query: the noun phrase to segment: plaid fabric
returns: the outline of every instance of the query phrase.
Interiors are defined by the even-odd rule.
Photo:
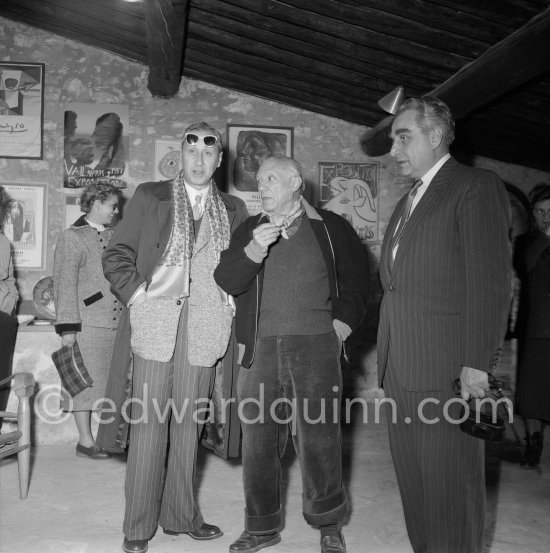
[[[71,396],[74,396],[86,388],[92,386],[93,382],[89,374],[84,365],[80,350],[76,341],[73,346],[63,346],[52,354],[52,359],[61,379],[62,386],[68,391]]]

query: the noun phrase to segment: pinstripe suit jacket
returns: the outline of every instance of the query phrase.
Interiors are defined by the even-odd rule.
[[[382,247],[380,271],[384,294],[381,307],[378,342],[379,383],[382,387],[390,353],[393,367],[402,386],[411,391],[449,391],[452,380],[459,377],[462,365],[488,371],[498,363],[510,303],[511,255],[508,234],[510,223],[510,209],[504,185],[494,173],[461,165],[451,158],[438,171],[406,224],[393,265],[390,270],[390,242],[404,207],[405,196],[398,204],[389,222]]]

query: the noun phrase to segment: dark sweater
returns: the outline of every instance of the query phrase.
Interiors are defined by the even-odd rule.
[[[351,225],[340,216],[322,209],[315,210],[307,205],[306,214],[310,221],[312,229],[323,254],[328,273],[332,311],[332,318],[345,322],[353,331],[357,328],[365,313],[366,302],[369,296],[370,275],[367,252]],[[256,263],[247,256],[244,250],[251,240],[253,230],[259,223],[261,214],[249,218],[237,228],[231,239],[229,248],[222,252],[220,262],[214,273],[215,280],[224,291],[236,297],[237,310],[236,315],[236,338],[241,349],[241,366],[249,368],[254,358],[258,318],[263,292],[264,262]]]
[[[333,330],[328,275],[322,252],[313,232],[308,218],[304,216],[295,235],[288,239],[281,238],[270,247],[265,263],[263,289],[258,328],[258,337],[284,335],[313,335],[326,333]]]

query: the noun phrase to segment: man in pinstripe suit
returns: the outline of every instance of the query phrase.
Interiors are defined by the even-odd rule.
[[[144,553],[159,524],[168,535],[185,534],[197,541],[219,538],[223,534],[218,527],[204,522],[193,492],[196,452],[204,420],[198,416],[212,392],[214,366],[227,350],[233,316],[232,300],[214,283],[213,274],[222,250],[229,246],[230,232],[246,218],[246,209],[241,199],[219,192],[212,177],[222,158],[222,142],[219,132],[206,123],[197,123],[185,129],[182,141],[182,170],[173,180],[141,184],[137,189],[103,256],[104,271],[113,292],[129,309],[129,318],[120,323],[117,347],[125,351],[130,340],[133,357],[132,398],[137,401],[132,408],[125,490],[126,502],[123,550],[127,553]],[[169,444],[166,475],[163,480],[168,440]],[[123,372],[128,364],[120,362]]]
[[[452,420],[459,419],[456,402],[443,408],[452,397],[451,383],[460,377],[463,399],[482,398],[488,389],[488,372],[498,364],[508,311],[510,294],[509,206],[504,186],[495,174],[461,165],[450,156],[449,147],[454,137],[454,122],[447,106],[435,97],[410,98],[401,105],[392,126],[392,156],[403,174],[415,179],[411,192],[398,203],[387,228],[382,248],[380,271],[384,291],[378,337],[379,380],[387,397],[395,402],[396,421],[389,421],[390,446],[402,499],[409,538],[415,553],[479,553],[482,549],[485,503],[484,442],[463,433]]]

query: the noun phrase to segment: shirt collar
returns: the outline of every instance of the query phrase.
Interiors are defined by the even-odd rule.
[[[189,199],[191,205],[194,205],[195,199],[198,195],[201,195],[201,204],[204,208],[207,198],[210,193],[211,187],[211,182],[207,187],[202,189],[203,190],[198,190],[190,185],[184,181],[184,183]]]
[[[104,231],[106,227],[104,225],[95,223],[90,221],[87,219],[85,219],[87,224],[98,231],[98,232],[102,232]]]
[[[439,170],[447,160],[452,156],[448,153],[442,157],[425,175],[421,177],[423,187],[427,187],[433,179]]]

